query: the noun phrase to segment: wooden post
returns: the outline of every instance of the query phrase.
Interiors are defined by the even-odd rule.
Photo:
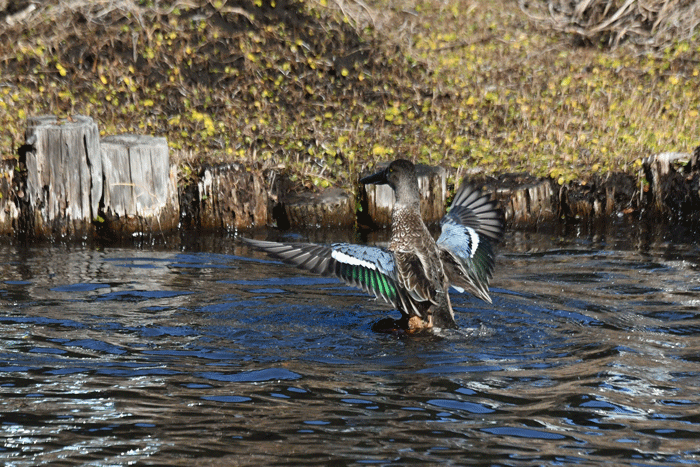
[[[434,223],[438,223],[446,213],[447,185],[447,172],[443,167],[418,164],[416,167],[419,189],[421,196],[421,213],[425,222],[429,224]]]
[[[15,233],[15,225],[19,215],[17,207],[14,198],[17,196],[13,189],[13,181],[15,173],[15,167],[17,163],[16,159],[0,160],[0,235],[11,235]]]
[[[270,195],[262,173],[258,170],[247,170],[245,166],[235,163],[205,167],[198,183],[199,199],[200,226],[204,229],[218,229],[233,230],[242,228],[261,227],[267,225],[271,218],[269,206],[270,202]]]
[[[417,164],[416,169],[421,200],[421,211],[424,221],[428,224],[438,222],[444,216],[446,209],[446,172],[444,168]],[[393,191],[388,185],[363,185],[366,195],[368,214],[374,224],[378,227],[386,227],[390,225],[392,212],[395,201]],[[378,164],[375,170],[381,170],[387,164]]]
[[[346,228],[353,227],[355,223],[355,209],[354,196],[339,188],[330,188],[318,193],[300,193],[286,197],[283,201],[288,222],[291,228]]]
[[[674,220],[697,221],[700,216],[700,175],[700,146],[692,154],[667,152],[648,157],[643,162],[643,169],[647,179],[651,196],[649,212],[655,216],[663,216]]]
[[[26,154],[25,164],[27,169],[27,193],[30,212],[24,214],[31,217],[29,224],[33,226],[33,232],[36,236],[49,238],[71,236],[86,236],[93,231],[92,220],[97,216],[99,204],[102,194],[102,170],[99,137],[97,125],[89,116],[75,116],[69,119],[59,119],[54,116],[38,116],[27,118],[26,144],[32,148]]]
[[[652,195],[652,208],[658,214],[665,215],[669,214],[670,210],[666,202],[669,197],[666,187],[673,184],[668,182],[675,176],[677,172],[676,167],[687,164],[691,157],[689,153],[665,152],[648,157],[643,162],[643,167],[646,173],[647,181],[649,182]]]
[[[499,177],[497,182],[486,183],[487,191],[492,191],[503,210],[506,224],[512,226],[520,228],[535,227],[540,223],[557,219],[558,207],[557,200],[551,179],[541,179],[525,174],[516,174],[505,174]]]
[[[101,142],[102,162],[104,173],[104,200],[101,212],[108,230],[122,236],[127,236],[136,233],[146,234],[170,231],[178,226],[177,184],[177,169],[170,166],[169,151],[166,138],[140,135],[123,134],[105,137]]]

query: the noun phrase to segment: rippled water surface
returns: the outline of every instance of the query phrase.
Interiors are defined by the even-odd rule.
[[[455,292],[452,297],[461,329],[408,338],[372,333],[371,324],[395,312],[335,280],[309,275],[269,260],[231,238],[194,238],[176,247],[131,248],[0,244],[0,459],[8,466],[63,465],[318,465],[442,463],[464,465],[667,465],[700,463],[700,250],[695,239],[619,229],[599,234],[509,234],[498,259],[491,305]]]

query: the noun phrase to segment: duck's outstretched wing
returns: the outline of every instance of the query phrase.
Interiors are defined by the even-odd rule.
[[[449,211],[441,221],[441,226],[445,223],[451,223],[469,227],[476,231],[480,236],[484,236],[490,239],[493,243],[497,243],[501,241],[504,231],[503,216],[502,212],[496,207],[496,202],[491,200],[489,195],[485,194],[480,190],[467,184],[462,184],[456,194]]]
[[[455,197],[450,210],[441,221],[442,231],[437,243],[445,271],[453,286],[460,291],[469,290],[476,296],[491,303],[488,291],[488,284],[494,268],[494,257],[493,244],[501,240],[503,233],[503,217],[495,202],[480,191],[468,185],[462,185]]]
[[[382,248],[342,243],[327,245],[323,245],[307,243],[282,243],[241,238],[243,241],[254,247],[262,250],[288,264],[319,274],[339,277],[350,285],[358,287],[371,294],[383,299],[399,309],[404,298],[397,282],[394,257],[392,253]]]

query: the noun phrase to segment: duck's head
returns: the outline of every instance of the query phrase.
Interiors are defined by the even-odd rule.
[[[416,180],[416,171],[413,163],[404,159],[397,159],[389,164],[386,168],[372,175],[365,177],[360,180],[360,183],[365,184],[377,184],[375,185],[387,184],[393,188],[396,192],[398,186],[409,185],[411,181]]]

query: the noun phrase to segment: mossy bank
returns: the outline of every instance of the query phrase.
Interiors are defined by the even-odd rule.
[[[695,84],[700,77],[700,42],[696,33],[658,48],[641,49],[623,43],[616,48],[540,29],[513,1],[478,2],[466,1],[360,2],[280,0],[184,3],[174,2],[101,1],[77,4],[49,1],[37,4],[15,2],[0,15],[5,24],[0,33],[0,151],[4,160],[17,159],[28,115],[89,115],[99,122],[103,136],[128,132],[166,137],[180,174],[181,188],[192,182],[203,166],[234,162],[284,173],[291,191],[316,190],[327,187],[352,188],[360,174],[376,163],[400,157],[449,169],[450,184],[466,175],[492,177],[515,172],[550,178],[560,188],[590,183],[618,173],[637,178],[646,157],[663,152],[690,152],[699,142],[698,116],[700,100]]]

